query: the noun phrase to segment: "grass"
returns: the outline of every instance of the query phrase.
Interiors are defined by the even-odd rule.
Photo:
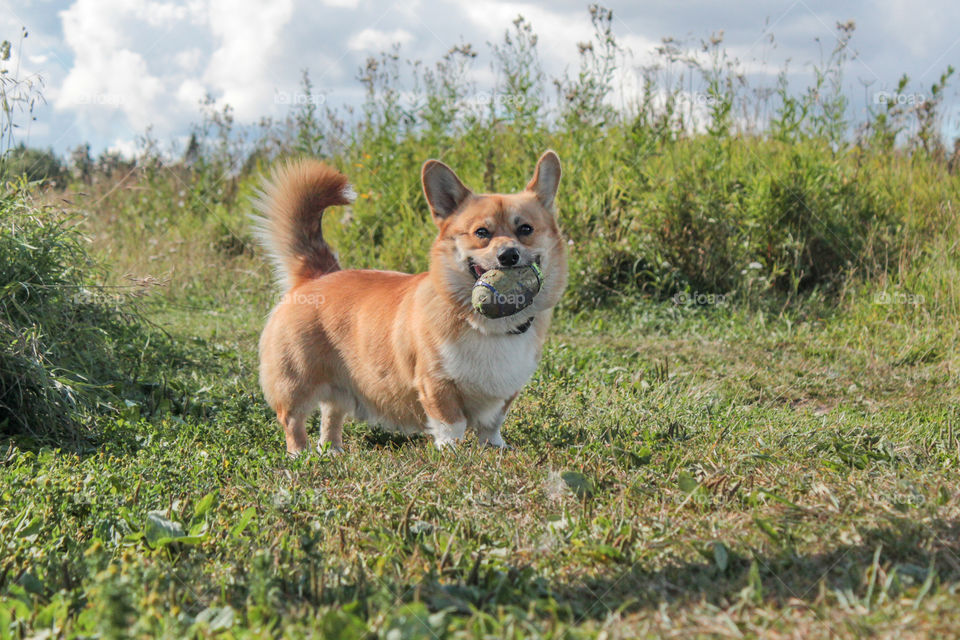
[[[503,454],[470,446],[440,454],[424,439],[397,439],[353,423],[346,429],[347,455],[286,459],[278,429],[256,390],[254,348],[261,313],[255,309],[224,319],[200,312],[178,313],[185,325],[174,335],[195,353],[190,366],[177,372],[176,383],[200,407],[196,415],[127,416],[106,422],[100,446],[83,453],[10,445],[3,457],[4,606],[28,630],[54,629],[74,634],[204,635],[222,628],[237,637],[297,636],[337,629],[384,636],[398,628],[404,637],[575,637],[689,634],[822,636],[948,632],[957,621],[958,555],[958,412],[956,386],[946,384],[958,363],[951,353],[905,361],[896,344],[877,351],[837,321],[792,323],[723,310],[685,315],[682,309],[640,305],[632,311],[562,318],[535,378],[519,400],[505,433],[516,449]],[[150,518],[170,523],[171,535],[157,534]]]
[[[288,136],[242,146],[228,111],[207,114],[190,157],[176,162],[148,152],[135,167],[110,156],[87,162],[66,191],[8,186],[1,210],[0,409],[0,637],[160,637],[529,638],[950,636],[960,623],[960,307],[956,170],[928,135],[903,139],[904,113],[888,110],[855,136],[825,87],[839,67],[817,70],[819,89],[799,94],[781,93],[777,113],[760,131],[735,131],[731,115],[744,105],[729,70],[706,68],[709,120],[695,128],[670,100],[644,102],[632,113],[614,113],[602,101],[609,89],[610,15],[592,10],[598,38],[577,78],[561,81],[568,103],[548,118],[530,25],[522,20],[494,53],[513,99],[489,114],[457,109],[469,47],[454,51],[430,72],[425,106],[409,116],[389,53],[365,69],[369,101],[355,126],[303,109]],[[256,381],[256,342],[276,295],[264,260],[250,240],[246,201],[261,171],[277,154],[316,153],[345,169],[361,194],[355,206],[332,212],[324,229],[345,265],[422,270],[432,233],[416,178],[423,158],[442,155],[477,189],[518,188],[545,146],[557,149],[567,168],[558,205],[571,245],[572,280],[537,372],[514,406],[503,433],[513,449],[502,453],[471,445],[440,453],[425,439],[392,437],[355,422],[346,425],[346,456],[313,452],[291,461]],[[25,378],[36,393],[9,394]],[[35,336],[33,353],[21,348],[23,336]],[[62,384],[78,391],[65,402]]]
[[[126,399],[142,399],[143,394],[133,388],[143,363],[138,356],[151,339],[132,302],[148,288],[144,282],[108,287],[99,284],[104,277],[100,266],[87,254],[83,237],[76,232],[77,217],[39,204],[24,184],[12,185],[0,199],[0,281],[4,282],[0,297],[0,434],[58,435],[61,443],[77,445],[83,434],[83,425],[91,423],[103,408],[121,407]],[[166,340],[156,332],[151,350],[162,350]]]

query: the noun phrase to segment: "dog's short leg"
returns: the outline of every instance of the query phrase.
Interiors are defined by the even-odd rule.
[[[427,428],[429,433],[434,439],[435,444],[439,449],[454,445],[464,438],[467,422],[459,403],[456,391],[452,384],[446,381],[437,381],[426,379],[419,384],[419,393],[420,401],[427,416]]]
[[[500,424],[488,427],[478,426],[477,431],[478,440],[480,444],[485,444],[493,447],[502,448],[509,448],[503,440],[500,432],[502,420]]]
[[[321,414],[321,434],[319,442],[320,447],[328,443],[333,451],[339,452],[343,452],[342,432],[345,413],[335,404],[327,402],[322,402],[320,406]]]
[[[479,443],[499,448],[510,448],[503,440],[501,434],[501,428],[510,405],[517,394],[508,399],[499,406],[494,406],[487,414],[481,414],[476,417],[476,429]]]
[[[307,417],[301,413],[289,412],[280,408],[278,411],[278,418],[283,427],[285,436],[288,454],[291,456],[296,456],[306,448],[308,444],[308,440],[306,430]]]
[[[495,447],[504,447],[506,446],[501,436],[500,430],[505,418],[505,412],[502,406],[497,406],[488,412],[475,416],[475,427],[479,443],[489,445]]]

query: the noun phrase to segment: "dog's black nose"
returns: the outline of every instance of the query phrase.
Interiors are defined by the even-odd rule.
[[[517,264],[520,258],[520,255],[518,250],[514,248],[509,248],[498,253],[498,260],[501,266],[513,266]]]

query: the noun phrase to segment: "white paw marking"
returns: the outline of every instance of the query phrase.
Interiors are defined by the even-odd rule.
[[[446,423],[432,418],[428,418],[428,431],[434,437],[434,442],[438,449],[454,446],[459,442],[463,440],[466,430],[466,421],[465,419],[452,423]]]

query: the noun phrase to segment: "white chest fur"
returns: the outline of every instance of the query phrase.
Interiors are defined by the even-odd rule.
[[[457,384],[463,392],[480,397],[506,399],[521,389],[536,369],[538,345],[535,331],[528,331],[519,335],[484,335],[475,331],[468,331],[457,341],[442,345],[440,351],[445,371]]]

